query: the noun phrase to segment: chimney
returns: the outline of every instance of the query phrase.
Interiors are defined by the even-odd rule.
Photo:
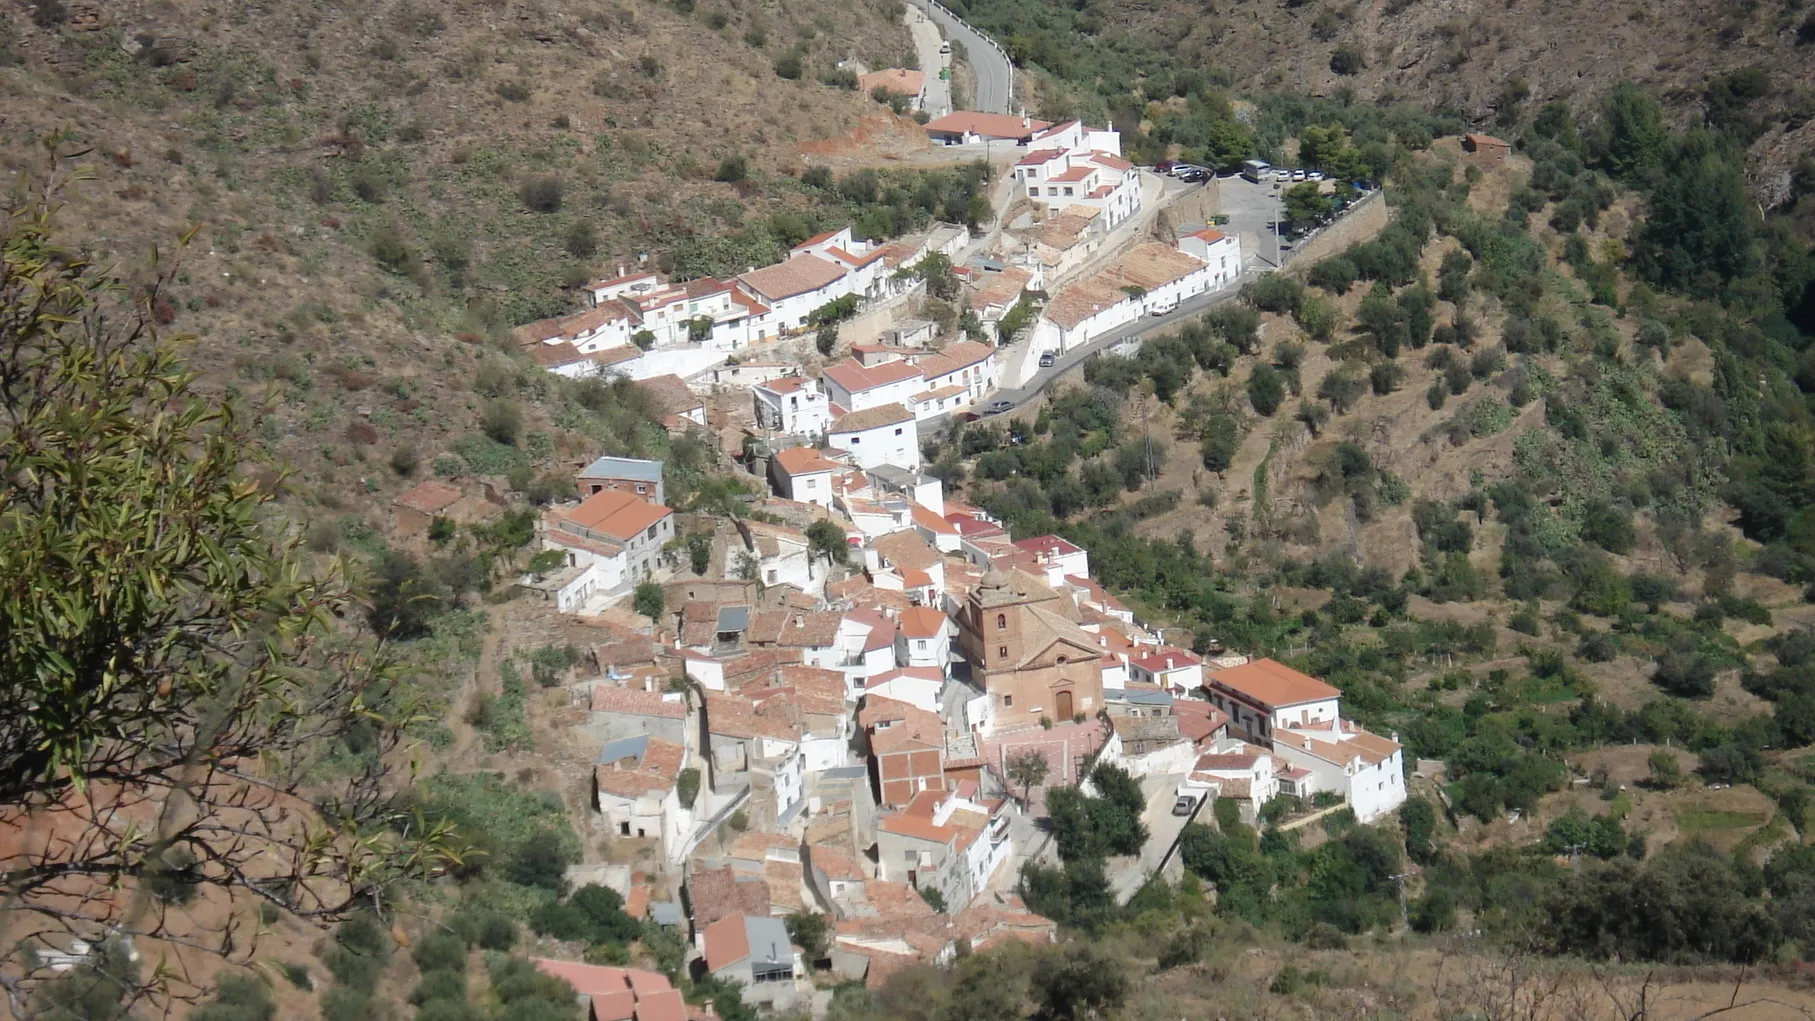
[[[797,614],[794,619],[794,625],[796,629],[804,629],[804,616]]]
[[[1031,127],[1031,121],[1023,107],[1022,114],[1022,127],[1026,129]]]

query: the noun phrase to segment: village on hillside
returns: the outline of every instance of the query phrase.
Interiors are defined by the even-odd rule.
[[[927,124],[929,138],[960,144],[991,138],[1026,150],[1011,172],[1010,207],[1026,210],[997,234],[974,237],[965,226],[941,225],[921,233],[881,242],[857,238],[850,226],[817,234],[792,247],[784,261],[725,279],[672,280],[649,268],[620,267],[616,276],[586,284],[587,309],[515,328],[513,340],[545,370],[568,377],[674,378],[700,395],[761,385],[800,372],[799,345],[829,326],[860,367],[879,369],[897,385],[882,395],[840,390],[830,370],[825,377],[834,422],[877,403],[902,404],[919,420],[981,408],[996,388],[1026,384],[1047,356],[1061,355],[1146,315],[1167,315],[1183,300],[1230,285],[1243,273],[1240,238],[1203,225],[1183,232],[1174,243],[1136,242],[1127,226],[1143,210],[1142,173],[1122,156],[1118,132],[995,114],[958,111]],[[975,370],[961,379],[948,369],[951,359],[974,355],[943,350],[958,338],[935,335],[933,324],[910,317],[912,307],[927,294],[930,275],[955,278],[974,317],[972,336],[1016,342],[1012,352],[958,366]],[[1027,309],[1008,324],[1006,337],[1001,324],[1023,303]]]
[[[633,912],[683,930],[709,973],[740,985],[746,1000],[786,1009],[811,994],[818,972],[877,985],[896,970],[1011,939],[1054,940],[1056,924],[1030,911],[1016,893],[1022,864],[1055,854],[1038,820],[1051,786],[1085,786],[1099,763],[1120,767],[1142,784],[1150,843],[1113,881],[1124,901],[1153,872],[1179,868],[1172,846],[1185,824],[1222,799],[1251,823],[1279,797],[1309,810],[1347,808],[1363,823],[1383,818],[1406,799],[1401,744],[1346,721],[1337,689],[1272,660],[1171,646],[1092,577],[1090,552],[1055,534],[1013,539],[999,522],[920,472],[915,423],[925,386],[983,393],[993,384],[990,347],[960,341],[916,362],[856,354],[816,379],[785,375],[749,387],[750,414],[771,442],[748,464],[769,490],[739,518],[676,523],[659,461],[603,456],[573,469],[579,501],[546,509],[538,527],[539,569],[518,584],[557,613],[581,664],[564,680],[576,710],[573,737],[592,755],[591,831],[608,837],[613,861],[589,879],[618,888]],[[652,974],[552,961],[542,966],[629,1017],[668,1020],[669,987]],[[702,430],[705,402],[673,376],[638,382],[677,432]],[[400,533],[460,510],[460,490],[426,481],[397,502]],[[782,920],[804,911],[828,918],[827,946],[812,956],[791,944]],[[711,534],[703,559],[676,537]]]
[[[590,830],[610,842],[610,862],[576,867],[623,896],[629,912],[685,934],[696,971],[736,985],[750,1005],[809,1008],[816,974],[877,985],[898,970],[1013,940],[1054,941],[1058,925],[1030,910],[1016,892],[1024,864],[1057,857],[1042,819],[1049,788],[1090,786],[1099,765],[1116,765],[1141,785],[1149,844],[1110,879],[1124,902],[1154,873],[1175,872],[1181,830],[1219,800],[1250,822],[1282,797],[1303,813],[1350,809],[1362,823],[1385,817],[1406,799],[1401,745],[1344,719],[1338,690],[1270,659],[1172,646],[1091,576],[1090,552],[1055,534],[1016,539],[990,514],[953,496],[922,468],[921,427],[1003,410],[995,395],[1110,331],[1241,279],[1241,240],[1205,225],[1166,243],[1129,237],[1099,258],[1113,231],[1141,212],[1141,183],[1113,131],[961,111],[928,122],[929,136],[952,145],[994,138],[1024,148],[1008,183],[1039,212],[1032,229],[995,236],[995,259],[961,226],[871,245],[846,227],[803,240],[784,261],[725,280],[674,281],[641,269],[589,284],[586,311],[517,328],[516,340],[550,373],[627,379],[671,435],[695,437],[740,466],[758,494],[737,517],[677,519],[661,461],[606,455],[571,464],[576,500],[546,508],[537,524],[538,555],[517,588],[557,614],[580,663],[565,676],[574,738],[591,758]],[[600,1021],[683,1021],[691,1015],[666,977],[632,969],[542,959],[537,966],[575,985]],[[425,481],[394,502],[396,532],[408,538],[494,511],[492,502],[441,481]],[[989,341],[910,316],[927,288],[932,265],[953,275]],[[794,345],[861,312],[868,324],[860,340],[841,336],[816,373]],[[823,947],[800,947],[784,922],[808,912],[828,920]]]

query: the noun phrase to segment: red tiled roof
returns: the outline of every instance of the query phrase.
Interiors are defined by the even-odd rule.
[[[607,489],[588,497],[572,510],[562,515],[567,521],[626,542],[673,513],[665,506],[648,503],[627,490],[611,490]]]
[[[1061,173],[1048,178],[1048,182],[1064,183],[1083,181],[1094,172],[1093,168],[1086,166],[1074,166]]]
[[[685,719],[688,709],[684,699],[667,699],[663,693],[618,687],[607,684],[600,684],[592,689],[590,703],[591,711],[656,717],[672,719]]]
[[[426,480],[406,491],[395,499],[394,504],[426,514],[437,514],[446,509],[462,497],[462,492],[454,486],[435,480]]]
[[[823,289],[846,275],[846,270],[837,264],[813,255],[803,255],[741,275],[738,280],[764,299],[772,302]]]
[[[747,958],[750,950],[744,915],[738,914],[721,919],[706,927],[704,934],[704,953],[708,969],[715,972]]]
[[[1031,166],[1044,164],[1060,156],[1064,150],[1055,148],[1038,150],[1031,152],[1017,161],[1016,166]]]
[[[864,366],[853,358],[846,359],[823,370],[825,377],[854,395],[886,385],[924,376],[920,368],[904,360],[893,360],[873,366]]]
[[[935,354],[921,358],[917,364],[925,378],[929,381],[959,372],[968,367],[985,362],[997,353],[993,346],[974,341],[965,340],[950,344]]]
[[[1061,537],[1049,534],[1015,541],[1014,545],[1018,548],[1042,556],[1058,556],[1084,552],[1081,548]]]
[[[595,767],[595,783],[600,791],[621,797],[633,799],[670,790],[675,784],[685,757],[685,750],[681,746],[649,737],[640,762],[626,768],[620,763],[601,764]]]
[[[1051,126],[1049,122],[1034,120],[1025,121],[1019,116],[971,111],[959,111],[937,118],[924,125],[928,133],[943,134],[976,134],[987,137],[1019,139],[1028,137]]]
[[[1186,650],[1173,647],[1164,647],[1159,650],[1135,660],[1134,665],[1150,673],[1162,673],[1172,670],[1201,665],[1203,660]]]
[[[1275,661],[1263,658],[1240,666],[1214,671],[1209,676],[1209,682],[1246,696],[1268,708],[1277,708],[1341,697],[1338,689]]]
[[[913,421],[913,414],[904,406],[898,403],[882,405],[860,411],[850,412],[836,419],[828,432],[834,433],[852,433],[880,427]]]
[[[1108,168],[1123,171],[1131,170],[1133,165],[1130,161],[1106,152],[1093,151],[1090,158],[1095,162]]]
[[[930,607],[915,607],[900,614],[898,625],[903,635],[909,638],[933,638],[942,635],[948,620],[947,616],[938,610]]]
[[[796,447],[779,451],[772,456],[772,460],[777,463],[785,474],[791,477],[803,475],[837,471],[841,469],[840,465],[827,459],[815,449],[807,447]]]

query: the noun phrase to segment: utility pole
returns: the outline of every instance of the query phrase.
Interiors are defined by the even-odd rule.
[[[1405,880],[1413,874],[1406,871],[1389,877],[1396,882],[1400,912],[1403,927],[1409,930],[1409,913],[1405,887]]]

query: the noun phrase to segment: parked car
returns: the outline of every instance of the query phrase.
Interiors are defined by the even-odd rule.
[[[1183,183],[1200,183],[1206,181],[1210,176],[1208,172],[1200,168],[1190,168],[1176,172],[1174,176]]]
[[[1319,182],[1325,179],[1322,171],[1316,170],[1308,171],[1307,178],[1310,181]]]
[[[1154,173],[1167,174],[1173,173],[1174,169],[1183,165],[1172,161],[1160,161],[1153,166]]]
[[[1179,300],[1175,297],[1168,297],[1152,303],[1148,310],[1151,316],[1163,316],[1173,313],[1177,308]]]
[[[1307,173],[1304,169],[1293,170],[1291,179],[1295,182],[1303,182],[1307,180]]]
[[[1182,795],[1177,797],[1172,808],[1172,815],[1181,817],[1190,815],[1196,806],[1197,799],[1189,795]]]
[[[1289,182],[1292,178],[1292,170],[1282,168],[1275,171],[1274,177],[1277,182]]]
[[[1013,403],[1006,400],[997,400],[989,402],[983,409],[982,416],[992,416],[1013,410],[1014,406]]]
[[[1056,353],[1048,351],[1041,354],[1038,361],[1039,367],[1045,368],[1054,366],[1056,362]]]

